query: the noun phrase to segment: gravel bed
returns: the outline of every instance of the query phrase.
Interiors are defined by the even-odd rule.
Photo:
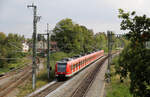
[[[103,97],[103,95],[105,84],[105,79],[104,81],[105,77],[105,73],[107,70],[107,66],[108,62],[107,59],[104,63],[104,64],[101,69],[101,71],[99,71],[94,81],[88,91],[85,97]]]

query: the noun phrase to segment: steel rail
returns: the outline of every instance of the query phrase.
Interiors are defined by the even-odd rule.
[[[89,73],[86,78],[82,81],[80,85],[79,84],[80,88],[79,86],[72,94],[71,97],[85,97],[86,94],[94,81],[95,78],[98,73],[99,70],[100,72],[100,70],[103,65],[103,64],[107,58],[106,56],[104,59],[97,63],[97,66],[92,70],[93,71]]]

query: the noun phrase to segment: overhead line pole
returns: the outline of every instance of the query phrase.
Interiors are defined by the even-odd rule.
[[[112,32],[111,31],[107,31],[108,43],[108,63],[107,76],[108,77],[107,82],[109,83],[111,80],[110,72],[111,58],[112,44]]]
[[[48,79],[50,79],[50,69],[51,71],[50,62],[50,35],[49,24],[47,24],[47,28],[46,32],[48,33],[42,34],[37,34],[40,35],[47,35],[47,51],[46,49],[47,57],[47,69]]]
[[[49,24],[47,24],[47,47],[48,45],[47,50],[47,67],[48,79],[50,79],[50,35],[49,28]]]
[[[37,12],[37,6],[33,4],[31,5],[26,6],[29,8],[32,7],[33,9],[33,36],[32,37],[33,41],[32,45],[33,43],[33,58],[32,71],[32,88],[35,89],[36,87],[36,65],[37,67],[36,60],[36,41],[37,37],[36,39],[37,34],[36,36],[37,32],[37,23],[38,19]]]

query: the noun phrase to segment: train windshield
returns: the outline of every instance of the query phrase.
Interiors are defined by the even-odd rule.
[[[68,63],[58,63],[58,67],[57,68],[58,72],[66,72],[66,64]]]

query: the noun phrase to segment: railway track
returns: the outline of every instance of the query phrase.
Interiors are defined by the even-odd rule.
[[[11,76],[21,72],[30,66],[28,66],[28,65],[22,68],[18,68],[10,71],[9,72],[2,75],[1,74],[0,80],[4,79]],[[26,65],[25,63],[24,65]]]
[[[30,96],[31,97],[44,97],[49,94],[49,93],[53,91],[66,82],[64,81],[62,82],[57,82],[51,85],[38,93],[34,95]]]
[[[27,79],[32,77],[31,72],[32,74],[32,67],[30,66],[27,67],[23,69],[25,70],[20,71],[18,75],[19,76],[17,76],[14,78],[13,78],[9,81],[0,86],[0,97],[4,97],[5,96],[15,89],[16,87],[22,83]]]
[[[71,95],[70,97],[85,97],[94,80],[98,72],[100,71],[103,64],[107,58],[106,56],[104,59],[97,63],[97,67],[96,65],[95,67],[86,77],[80,84],[78,88],[76,89],[75,90]]]

